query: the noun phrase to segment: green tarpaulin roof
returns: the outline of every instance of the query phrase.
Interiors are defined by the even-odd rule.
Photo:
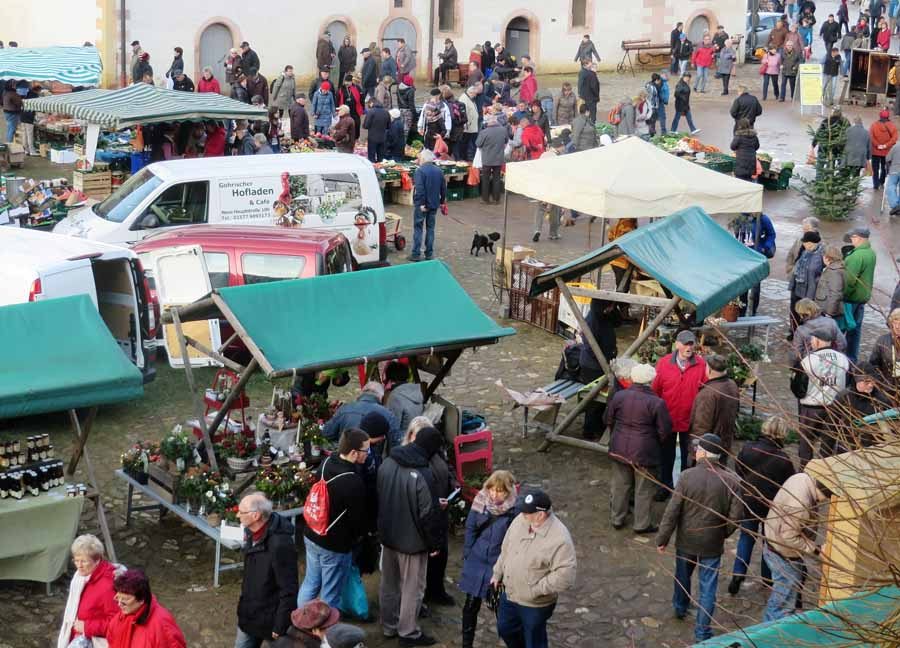
[[[269,376],[303,370],[341,366],[405,355],[492,344],[502,337],[514,334],[516,330],[499,326],[479,309],[441,261],[430,261],[363,271],[221,289],[215,292],[212,298],[221,314],[252,340],[251,351]],[[216,317],[215,309],[204,308],[202,300],[180,311],[183,321]]]
[[[743,630],[719,636],[695,645],[705,648],[752,648],[821,647],[844,648],[875,645],[875,642],[864,642],[858,628],[874,629],[877,623],[882,623],[900,607],[900,590],[896,587],[886,587],[880,590],[830,603],[818,609],[787,617],[783,620],[752,626]],[[857,629],[848,628],[845,622],[849,618]]]
[[[141,396],[143,392],[143,380],[140,371],[124,355],[89,297],[85,295],[0,307],[0,331],[3,337],[3,358],[0,362],[0,419],[124,401]]]
[[[0,48],[0,80],[56,81],[75,86],[99,86],[102,70],[102,64],[98,50],[94,47],[67,47],[21,48]]]
[[[98,89],[25,100],[25,109],[31,111],[64,114],[114,130],[140,124],[187,120],[220,119],[267,119],[267,113],[265,107],[255,107],[215,93],[194,93],[169,90],[143,83],[139,83],[117,90]]]
[[[539,275],[532,283],[530,294],[534,296],[555,288],[555,278],[560,277],[567,281],[573,281],[618,257],[625,255],[637,266],[673,293],[696,307],[698,323],[734,298],[745,293],[769,274],[768,260],[739,241],[729,232],[721,227],[700,208],[692,207],[675,213],[668,217],[632,231],[607,245],[570,262]]]

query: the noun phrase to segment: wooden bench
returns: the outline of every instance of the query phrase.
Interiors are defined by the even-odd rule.
[[[580,392],[585,386],[583,383],[571,380],[559,379],[541,388],[540,391],[553,395],[557,395],[567,401]],[[534,426],[546,432],[552,431],[561,405],[561,403],[552,406],[551,408],[539,412],[535,417]],[[527,436],[529,417],[529,406],[522,406],[524,410],[523,427],[523,438]],[[544,421],[537,420],[539,417],[545,419]]]

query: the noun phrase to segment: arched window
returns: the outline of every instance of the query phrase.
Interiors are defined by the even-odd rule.
[[[442,32],[452,32],[456,30],[456,0],[438,0],[438,29]]]
[[[572,0],[571,5],[572,27],[586,27],[588,23],[587,20],[587,0]]]

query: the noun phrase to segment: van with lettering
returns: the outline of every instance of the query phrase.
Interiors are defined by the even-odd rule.
[[[386,258],[384,210],[379,182],[373,165],[361,156],[338,153],[301,153],[245,157],[226,157],[163,161],[143,167],[105,199],[72,212],[53,229],[55,233],[117,244],[134,244],[153,232],[196,224],[225,225],[268,225],[295,228],[309,227],[340,232],[348,239],[354,257],[360,268],[382,265]]]

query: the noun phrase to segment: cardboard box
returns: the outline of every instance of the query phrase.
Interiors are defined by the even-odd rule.
[[[50,155],[51,162],[61,164],[71,164],[75,163],[77,156],[73,150],[63,149],[51,149]]]
[[[505,248],[504,273],[504,282],[506,288],[510,288],[510,284],[512,269],[512,262],[522,260],[537,253],[534,249],[519,245],[515,245],[510,248]],[[495,254],[497,263],[500,263],[503,258],[503,247],[498,247]]]

